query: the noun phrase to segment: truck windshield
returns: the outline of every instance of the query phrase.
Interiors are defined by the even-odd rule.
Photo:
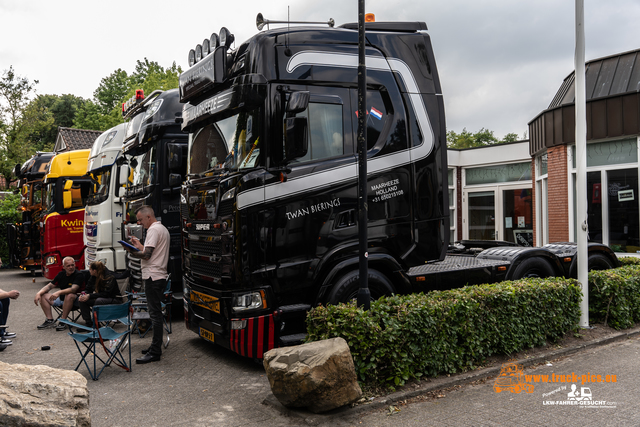
[[[258,108],[247,111],[243,111],[230,117],[219,120],[200,129],[190,135],[189,148],[189,166],[188,173],[196,175],[217,169],[224,169],[232,171],[259,166],[261,161],[260,157],[261,145],[260,138],[263,129],[262,118],[262,110]]]
[[[137,156],[133,159],[131,164],[133,168],[133,178],[132,185],[133,187],[140,186],[144,187],[154,183],[156,168],[156,147],[151,145],[149,150]]]
[[[112,169],[108,168],[97,171],[91,173],[92,183],[88,200],[88,205],[93,205],[101,203],[107,200],[109,193],[109,189],[111,177],[111,170]]]

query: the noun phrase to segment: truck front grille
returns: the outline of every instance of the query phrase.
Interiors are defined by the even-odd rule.
[[[191,259],[191,269],[194,274],[201,275],[214,278],[221,278],[221,268],[220,263],[202,260],[193,258],[195,259]]]
[[[190,252],[200,255],[206,256],[217,255],[221,255],[222,251],[222,246],[221,241],[202,241],[190,240],[189,243],[189,248]]]

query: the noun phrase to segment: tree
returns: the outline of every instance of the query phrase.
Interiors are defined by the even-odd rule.
[[[463,127],[463,131],[459,134],[452,130],[447,133],[447,147],[457,149],[486,146],[499,143],[498,139],[494,136],[493,132],[484,128],[473,134]]]
[[[61,95],[38,95],[27,107],[25,112],[26,128],[25,132],[29,141],[37,151],[48,151],[52,150],[56,140],[58,131],[58,127],[72,127],[74,122],[77,111],[84,106],[87,101],[82,98],[71,94]]]
[[[34,86],[38,83],[37,79],[31,82],[26,78],[18,76],[10,65],[9,70],[5,70],[0,81],[0,148],[3,152],[0,156],[0,172],[9,183],[15,181],[12,171],[16,164],[21,164],[35,151],[27,138],[29,127],[29,116],[25,117],[27,108],[31,100],[30,96],[35,90]]]
[[[79,108],[75,116],[73,127],[75,128],[105,131],[123,122],[121,111],[121,108],[114,107],[108,114],[103,114],[99,105],[98,105],[92,101],[87,101],[83,106]]]
[[[145,94],[148,95],[155,90],[166,90],[178,87],[179,77],[182,70],[175,62],[169,67],[165,69],[156,62],[146,59],[136,61],[135,71],[130,75],[125,71],[121,69],[116,70],[108,76],[102,79],[99,86],[94,92],[94,100],[86,103],[78,110],[73,127],[86,129],[101,130],[106,130],[122,122],[121,111],[121,103],[135,95],[135,89],[143,89]]]
[[[509,133],[505,135],[501,141],[501,143],[515,142],[519,140],[520,140],[518,135],[515,133]]]
[[[516,133],[508,133],[502,140],[498,140],[494,135],[494,132],[484,128],[481,128],[477,133],[472,133],[463,128],[463,131],[459,134],[452,130],[447,133],[447,148],[459,149],[486,146],[510,142],[514,142],[520,140]]]
[[[99,108],[99,112],[104,115],[108,114],[115,108],[120,108],[122,102],[126,97],[130,88],[130,79],[126,72],[121,69],[117,69],[108,76],[102,79],[98,87],[94,92],[95,103]]]

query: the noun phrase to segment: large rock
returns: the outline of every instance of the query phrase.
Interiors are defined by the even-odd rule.
[[[0,362],[0,426],[91,426],[89,402],[89,395],[86,378],[77,372],[52,368],[44,365],[37,365],[33,366],[17,364],[12,365]]]
[[[306,407],[314,413],[324,412],[354,402],[360,398],[362,394],[361,388],[358,384],[352,357],[347,342],[342,338],[335,338],[327,340],[319,341],[296,346],[273,349],[264,354],[264,359],[263,363],[274,395],[285,407]]]

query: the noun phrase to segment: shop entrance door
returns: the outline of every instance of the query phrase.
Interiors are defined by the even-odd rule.
[[[531,188],[525,188],[515,185],[501,185],[503,186],[486,187],[463,191],[463,239],[474,240],[502,240],[516,243],[522,246],[533,246],[533,219],[532,192]]]

